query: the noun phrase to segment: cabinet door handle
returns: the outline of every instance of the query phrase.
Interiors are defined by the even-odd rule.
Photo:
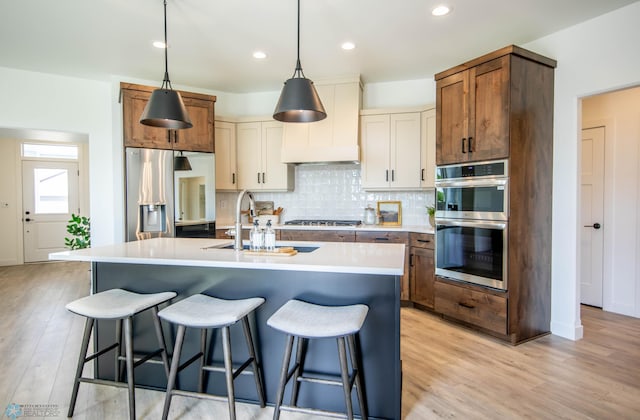
[[[466,138],[462,138],[461,143],[462,152],[463,154],[467,153],[465,149],[465,144]]]
[[[468,140],[468,152],[471,153],[473,152],[472,147],[472,141],[473,137],[469,137]]]
[[[389,180],[389,170],[386,170],[385,173],[385,181],[388,182]]]
[[[410,254],[409,266],[412,267],[413,267],[413,258],[414,254]]]
[[[425,171],[423,167],[421,170],[421,181],[425,181],[425,179],[424,175]]]
[[[174,142],[177,143],[178,143],[178,131],[176,131],[178,130],[174,131]]]
[[[172,139],[171,138],[172,131],[171,130],[167,130],[167,142],[170,143],[171,143]]]
[[[391,172],[392,176],[391,178],[392,182],[395,182],[395,171],[393,168]]]
[[[265,172],[262,172],[262,183],[264,184],[266,183],[265,178]]]
[[[465,302],[459,302],[458,305],[466,308],[471,309],[475,308],[475,305],[470,304]]]
[[[258,171],[257,176],[257,182],[260,183],[260,174]]]
[[[235,178],[235,173],[232,173],[232,184],[235,184],[236,183]]]

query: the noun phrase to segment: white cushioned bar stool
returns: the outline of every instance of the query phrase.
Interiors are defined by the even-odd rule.
[[[226,398],[204,393],[205,372],[224,372],[226,381],[228,407],[231,420],[235,419],[234,379],[242,373],[253,374],[261,407],[265,407],[265,397],[261,367],[257,357],[249,323],[248,316],[257,308],[264,303],[265,299],[259,297],[236,300],[227,300],[200,294],[191,296],[160,311],[159,317],[178,326],[167,387],[162,418],[167,420],[172,396],[177,395],[218,400]],[[245,362],[234,370],[231,351],[230,326],[238,322],[242,321],[249,357]],[[224,367],[213,365],[207,365],[207,333],[208,329],[221,329],[223,351]],[[198,392],[187,391],[175,389],[177,374],[196,360],[200,360]],[[180,359],[186,328],[201,328],[200,352],[195,355],[180,365]],[[248,366],[252,366],[252,371],[244,371]]]
[[[158,362],[153,357],[160,355],[165,372],[168,377],[169,365],[164,338],[158,315],[158,305],[168,301],[176,296],[176,292],[166,292],[150,294],[140,294],[120,289],[112,289],[84,297],[69,303],[65,307],[71,312],[86,317],[84,332],[68,414],[72,418],[78,393],[80,382],[128,387],[129,415],[130,419],[135,419],[135,389],[134,368],[145,362]],[[134,358],[133,343],[133,316],[149,309],[151,309],[156,334],[159,346],[157,350],[139,358]],[[87,357],[89,341],[95,320],[116,320],[116,342]],[[114,349],[117,349],[115,353],[115,381],[82,377],[82,370],[86,363]],[[127,384],[120,382],[122,362],[124,359],[126,366]],[[124,338],[125,356],[122,355],[122,326],[124,320]]]
[[[353,409],[351,399],[352,390],[355,384],[362,419],[367,419],[367,403],[361,378],[362,366],[359,354],[356,350],[355,338],[364,323],[368,310],[367,305],[359,304],[344,306],[323,306],[296,300],[290,300],[281,307],[268,319],[267,324],[273,328],[287,334],[287,338],[273,418],[277,420],[282,410],[324,415],[337,414],[311,408],[297,407],[299,382],[307,382],[342,386],[344,391],[347,418],[353,419]],[[304,362],[308,341],[315,338],[336,338],[340,365],[340,380],[331,380],[304,373]],[[282,405],[286,384],[293,379],[290,405]],[[293,366],[289,369],[294,341],[297,337],[296,359]],[[349,370],[345,340],[348,345],[351,364],[351,374]]]

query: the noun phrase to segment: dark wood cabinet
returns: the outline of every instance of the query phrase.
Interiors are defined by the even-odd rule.
[[[435,283],[435,310],[443,315],[502,335],[507,334],[507,299],[505,293],[480,290],[439,278]]]
[[[123,109],[123,135],[125,147],[151,148],[158,149],[205,152],[214,153],[214,108],[216,97],[212,96],[188,92],[180,92],[184,103],[193,124],[193,128],[180,130],[170,130],[162,128],[147,126],[140,124],[139,120],[152,93],[155,88],[146,86],[126,83],[121,83],[121,89]]]
[[[280,229],[280,240],[287,241],[309,241],[332,242],[355,242],[355,232],[343,230],[300,230]]]
[[[544,66],[552,70],[555,65],[555,61],[515,46],[510,46],[436,75],[436,164],[442,165],[472,161],[480,161],[506,158],[510,156],[510,145],[516,146],[511,137],[514,130],[518,130],[518,121],[528,121],[531,117],[518,113],[518,108],[527,99],[526,95],[537,93],[526,87],[530,84],[541,87],[546,81],[534,67]]]
[[[551,255],[553,140],[553,102],[555,61],[515,46],[509,46],[435,75],[436,89],[436,163],[441,165],[508,158],[509,167],[508,182],[507,258],[507,290],[503,292],[437,277],[435,284],[435,311],[477,327],[516,344],[550,332],[551,314]]]
[[[434,245],[433,235],[429,234],[415,233],[410,233],[409,262],[409,272],[410,300],[414,303],[432,309],[434,308],[434,286],[435,274]]]
[[[359,231],[355,233],[356,242],[385,243],[401,243],[405,245],[405,253],[404,274],[401,280],[401,300],[406,301],[410,301],[410,288],[409,257],[409,232],[385,231]]]

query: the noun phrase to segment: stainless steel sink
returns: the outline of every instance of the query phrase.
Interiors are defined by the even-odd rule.
[[[318,247],[308,246],[293,246],[292,248],[299,252],[300,253],[309,253],[314,251],[319,248]],[[233,244],[222,247],[218,248],[220,249],[233,249],[234,245]],[[243,245],[243,249],[247,250],[248,248],[249,250],[249,245]],[[276,247],[276,249],[278,248],[280,247]]]

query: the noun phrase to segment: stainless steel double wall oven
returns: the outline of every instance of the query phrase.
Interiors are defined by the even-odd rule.
[[[507,253],[509,194],[508,160],[493,161],[443,166],[438,167],[436,173],[436,275],[456,280],[468,282],[503,290],[507,290]]]

